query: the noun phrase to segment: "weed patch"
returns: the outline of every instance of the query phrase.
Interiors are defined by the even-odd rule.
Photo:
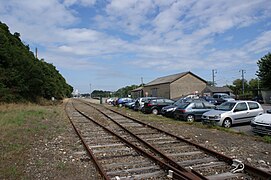
[[[58,115],[57,110],[49,111],[48,107],[40,106],[32,104],[5,104],[0,106],[0,136],[1,144],[0,149],[1,153],[0,174],[0,179],[22,179],[24,172],[24,166],[25,160],[28,156],[27,152],[31,147],[34,141],[38,140],[37,138],[44,135],[49,130],[49,126],[44,120],[53,116]]]
[[[267,135],[263,137],[263,140],[268,143],[271,143],[271,136],[267,136]]]

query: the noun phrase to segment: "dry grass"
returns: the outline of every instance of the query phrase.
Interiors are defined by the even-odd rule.
[[[1,143],[0,148],[1,153],[0,174],[0,179],[25,179],[23,175],[24,173],[25,160],[26,160],[28,155],[28,151],[33,143],[33,142],[37,141],[40,136],[47,134],[50,128],[48,123],[46,122],[48,118],[57,115],[57,111],[52,109],[47,106],[40,106],[32,104],[2,104],[0,107],[0,139]]]

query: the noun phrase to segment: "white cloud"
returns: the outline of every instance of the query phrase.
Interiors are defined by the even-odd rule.
[[[41,0],[33,2],[32,0],[26,0],[22,1],[18,0],[11,0],[5,2],[3,8],[4,6],[4,11],[0,12],[8,16],[9,16],[19,21],[26,24],[27,25],[39,25],[43,27],[58,26],[65,26],[75,22],[76,20],[72,13],[56,0],[51,0],[41,1]]]
[[[243,49],[250,53],[258,53],[271,52],[271,30],[262,33],[256,38],[252,41],[247,44]]]
[[[95,4],[96,2],[96,0],[65,0],[63,1],[64,5],[69,6],[71,6],[76,4],[79,5],[77,4],[84,6],[91,6]]]
[[[112,0],[104,1],[88,0],[23,0],[0,0],[0,11],[1,21],[7,24],[13,32],[20,32],[22,39],[28,43],[42,46],[41,55],[59,66],[78,69],[83,68],[94,69],[99,66],[104,67],[100,62],[106,61],[110,63],[117,59],[120,66],[132,65],[136,67],[150,68],[151,70],[166,71],[185,71],[194,69],[199,66],[203,69],[220,68],[254,63],[253,57],[271,50],[271,31],[266,31],[267,27],[256,27],[255,24],[261,22],[267,24],[271,16],[271,7],[268,0],[249,0],[245,2],[241,0],[222,0],[218,1],[208,0],[183,0],[179,1],[173,0]],[[246,37],[239,43],[240,47],[232,46],[225,47],[217,42],[217,37],[221,37],[222,41],[229,44],[238,39],[238,35],[226,34],[237,30],[241,31],[246,28],[256,28],[259,34]],[[86,14],[86,8],[91,7],[91,16],[87,17],[80,14],[82,5]],[[96,9],[93,11],[94,4]]]

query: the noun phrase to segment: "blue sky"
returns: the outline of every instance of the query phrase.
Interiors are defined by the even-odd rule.
[[[91,90],[97,89],[113,91],[126,86],[141,83],[141,76],[145,84],[158,77],[190,71],[208,81],[212,81],[212,69],[216,69],[215,80],[218,85],[232,84],[233,80],[241,78],[241,69],[246,70],[245,79],[256,78],[255,74],[258,68],[257,61],[271,50],[271,0],[141,0],[22,0],[0,0],[0,20],[8,25],[12,33],[19,32],[24,43],[29,45],[33,53],[38,47],[38,57],[54,64],[70,85],[82,93],[89,92],[91,83]]]

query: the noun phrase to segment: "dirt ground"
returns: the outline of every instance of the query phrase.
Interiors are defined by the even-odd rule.
[[[57,112],[58,112],[55,118],[49,119],[45,119],[43,123],[49,124],[49,128],[48,128],[43,136],[39,136],[36,141],[32,143],[32,147],[28,153],[28,158],[25,163],[25,175],[24,179],[40,179],[38,180],[55,179],[59,180],[63,179],[67,180],[74,179],[78,180],[93,179],[100,179],[95,167],[90,159],[85,152],[83,147],[80,141],[70,123],[65,113],[64,108],[64,103],[58,107]]]
[[[86,155],[83,148],[72,127],[64,111],[64,104],[62,104],[60,109],[62,109],[60,114],[55,119],[45,120],[45,123],[49,123],[51,125],[50,132],[50,136],[42,136],[38,137],[38,140],[32,143],[32,147],[29,151],[29,155],[27,160],[25,163],[25,172],[27,179],[99,179],[99,176],[91,160]],[[182,137],[188,139],[226,155],[230,157],[238,159],[246,163],[257,167],[267,171],[271,172],[271,144],[259,140],[259,138],[251,136],[223,131],[215,129],[205,128],[166,118],[159,116],[147,115],[122,108],[114,108],[128,115],[136,118]],[[58,132],[59,125],[63,130]]]

